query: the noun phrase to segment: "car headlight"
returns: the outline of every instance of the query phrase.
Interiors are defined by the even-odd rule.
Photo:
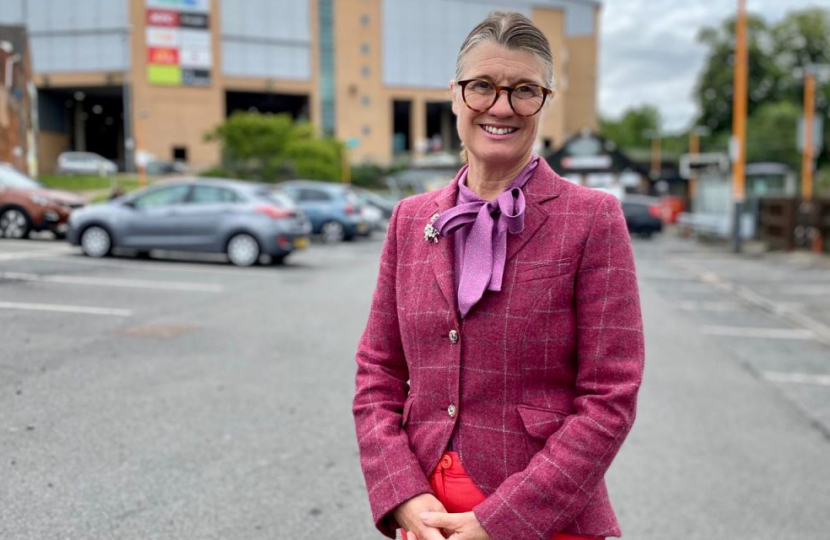
[[[34,203],[41,206],[45,206],[49,204],[49,200],[45,197],[38,195],[30,195],[30,200]]]

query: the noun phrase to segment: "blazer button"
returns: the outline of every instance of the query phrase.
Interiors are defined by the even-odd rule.
[[[452,344],[457,344],[459,340],[459,333],[455,330],[454,329],[449,332],[449,338]]]
[[[450,404],[448,407],[447,411],[450,418],[455,418],[457,414],[457,408],[454,404]]]

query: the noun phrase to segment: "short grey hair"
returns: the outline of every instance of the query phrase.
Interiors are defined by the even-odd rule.
[[[457,58],[455,80],[458,81],[462,77],[463,63],[466,56],[477,44],[484,42],[492,42],[512,50],[529,52],[541,60],[545,68],[545,81],[550,89],[554,89],[554,70],[552,54],[549,42],[539,28],[533,24],[529,18],[517,12],[502,12],[496,11],[491,13],[470,32],[461,47]]]

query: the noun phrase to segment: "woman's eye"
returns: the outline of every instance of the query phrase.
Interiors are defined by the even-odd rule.
[[[514,93],[517,97],[524,98],[529,98],[538,96],[541,92],[537,87],[528,85],[526,85],[517,87],[514,91]]]
[[[482,92],[485,91],[490,91],[493,89],[493,85],[486,81],[478,80],[473,82],[471,85],[473,90]]]

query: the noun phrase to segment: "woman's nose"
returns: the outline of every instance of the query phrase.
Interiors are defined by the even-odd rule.
[[[498,95],[496,100],[488,112],[492,115],[497,116],[509,116],[513,114],[512,106],[511,108],[507,91],[502,90]]]

